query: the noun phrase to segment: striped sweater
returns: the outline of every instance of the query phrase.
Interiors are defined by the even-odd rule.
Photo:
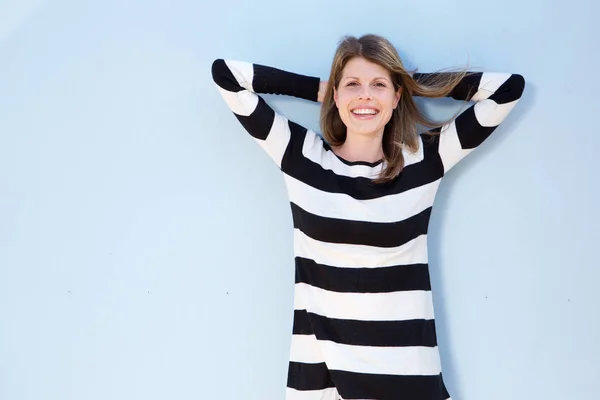
[[[320,136],[275,112],[257,93],[283,94],[316,101],[320,78],[301,75],[262,65],[218,59],[212,65],[213,79],[226,103],[242,125],[274,161],[283,173],[293,217],[295,277],[294,317],[286,393],[286,400],[377,399],[444,400],[451,398],[443,381],[437,342],[428,264],[427,232],[434,199],[442,178],[455,165],[488,137],[514,107],[523,92],[524,80],[521,75],[498,73],[474,73],[463,79],[450,95],[456,99],[476,102],[441,129],[441,133],[431,138],[420,135],[418,152],[404,150],[405,168],[391,184],[376,185],[371,182],[385,166],[384,162],[350,162],[336,155]],[[415,74],[415,79],[426,78],[426,74]]]

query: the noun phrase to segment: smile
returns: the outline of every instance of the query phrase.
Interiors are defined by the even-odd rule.
[[[375,109],[371,108],[358,108],[350,111],[353,113],[353,114],[362,116],[365,115],[374,115],[378,114],[379,111]]]

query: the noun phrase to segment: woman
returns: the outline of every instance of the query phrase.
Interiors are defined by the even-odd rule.
[[[435,195],[443,176],[458,162],[488,137],[519,100],[524,88],[524,77],[514,74],[486,73],[460,73],[412,74],[405,70],[396,50],[386,39],[375,35],[345,37],[338,46],[328,81],[250,63],[216,60],[212,68],[213,78],[227,104],[244,127],[266,151],[283,172],[293,214],[296,277],[293,331],[286,394],[287,400],[390,399],[444,400],[450,397],[443,382],[437,345],[427,260],[427,229]],[[257,93],[283,94],[321,102],[321,127],[323,138],[273,111]],[[412,96],[437,97],[448,96],[477,102],[456,117],[439,126],[423,117],[416,107]],[[434,128],[419,135],[417,124]]]

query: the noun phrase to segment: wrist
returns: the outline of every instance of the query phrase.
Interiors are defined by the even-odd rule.
[[[319,88],[317,96],[317,101],[321,103],[324,101],[325,94],[327,89],[327,81],[320,81]]]

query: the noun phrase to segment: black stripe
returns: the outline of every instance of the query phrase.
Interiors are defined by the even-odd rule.
[[[268,66],[257,64],[253,64],[253,69],[254,73],[252,86],[256,93],[260,93],[283,94],[316,102],[320,83],[320,78],[295,73]]]
[[[497,104],[505,104],[519,99],[522,95],[525,85],[524,77],[518,74],[511,74],[494,92],[489,98],[494,100]],[[470,100],[475,93],[480,89],[481,80],[484,74],[481,72],[468,72],[466,76],[456,85],[448,96],[458,100]],[[436,80],[440,76],[448,75],[453,73],[414,73],[413,78],[425,85]]]
[[[383,347],[399,347],[416,346],[433,347],[437,346],[437,340],[434,320],[380,321],[366,321],[335,319],[328,318],[313,313],[309,313],[305,310],[294,310],[293,334],[304,335],[314,334],[318,340],[324,340],[347,345]]]
[[[498,104],[504,104],[512,102],[520,98],[524,90],[525,84],[524,77],[518,74],[512,74],[489,98],[496,102]]]
[[[298,229],[311,238],[323,242],[364,245],[389,248],[403,245],[416,238],[427,233],[431,211],[431,207],[402,221],[386,223],[348,220],[319,216],[308,212],[292,202],[291,205],[294,227]]]
[[[267,137],[273,125],[275,114],[274,110],[267,104],[263,98],[259,96],[258,99],[258,103],[256,109],[248,116],[244,116],[233,113],[245,129],[254,137],[261,140],[265,140]],[[281,132],[277,132],[276,134],[281,134]]]
[[[478,90],[483,74],[482,72],[476,72],[474,73],[468,73],[454,88],[449,96],[457,100],[467,100],[472,98],[472,97]]]
[[[367,399],[390,400],[407,399],[430,400],[446,400],[449,396],[443,381],[442,375],[426,376],[388,375],[358,373],[342,371],[332,370],[331,374],[336,387],[341,397],[345,399]]]
[[[496,126],[490,127],[483,127],[476,118],[474,106],[471,106],[455,119],[455,123],[458,137],[463,149],[472,149],[477,147],[486,139],[487,139],[496,128]]]
[[[334,387],[333,381],[325,363],[310,364],[295,362],[289,362],[287,387],[299,390],[322,390],[327,388]]]
[[[435,181],[441,178],[444,172],[443,165],[438,153],[438,142],[424,139],[424,161],[406,166],[396,180],[386,184],[375,184],[367,177],[349,177],[337,175],[332,170],[326,170],[320,165],[306,158],[302,153],[302,149],[307,129],[291,121],[289,122],[292,140],[285,153],[282,162],[282,171],[300,181],[319,190],[331,193],[344,193],[355,199],[364,200],[378,198],[388,195],[401,193]]]
[[[308,312],[305,310],[294,310],[293,325],[293,334],[298,335],[307,335],[314,334],[308,315]]]
[[[416,264],[371,268],[342,268],[319,264],[312,260],[296,256],[295,261],[296,272],[295,277],[295,283],[304,283],[330,291],[354,293],[382,293],[415,290],[431,290],[428,264]]]
[[[228,67],[223,59],[218,59],[213,62],[211,70],[214,82],[221,88],[231,92],[237,92],[245,90],[238,82],[231,71]]]

